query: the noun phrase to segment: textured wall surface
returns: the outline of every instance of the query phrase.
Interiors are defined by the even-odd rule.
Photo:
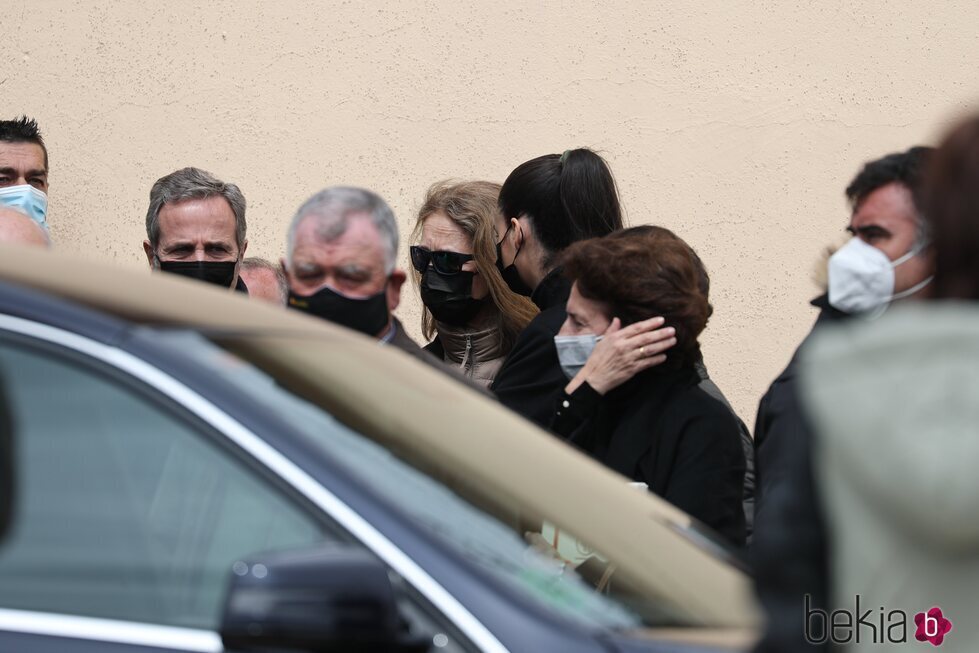
[[[816,294],[812,273],[826,245],[839,241],[849,215],[841,192],[863,160],[935,138],[950,120],[968,108],[978,88],[979,6],[976,2],[810,3],[712,1],[708,2],[406,2],[394,3],[258,1],[159,2],[49,0],[5,9],[0,54],[0,116],[26,113],[39,119],[51,153],[50,225],[58,247],[131,267],[146,266],[140,249],[148,190],[155,179],[185,164],[201,166],[241,186],[248,200],[249,254],[279,258],[289,217],[306,196],[324,186],[341,183],[372,187],[392,202],[406,235],[428,184],[447,177],[501,180],[524,159],[581,145],[600,149],[611,162],[631,224],[657,223],[675,230],[698,250],[711,270],[715,313],[704,337],[706,361],[714,377],[749,423],[762,393],[815,318],[806,301]],[[417,331],[418,301],[407,288],[400,315]]]

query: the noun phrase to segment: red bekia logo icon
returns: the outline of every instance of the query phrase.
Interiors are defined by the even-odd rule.
[[[915,637],[918,641],[931,643],[935,647],[942,645],[946,634],[952,631],[952,624],[950,620],[944,617],[941,608],[936,606],[925,612],[920,612],[915,615],[914,619],[917,629],[915,633]]]

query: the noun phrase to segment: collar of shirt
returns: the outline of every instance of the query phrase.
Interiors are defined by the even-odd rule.
[[[391,320],[389,328],[385,334],[378,339],[381,344],[389,344],[393,339],[395,337],[397,328],[394,321],[395,320]]]

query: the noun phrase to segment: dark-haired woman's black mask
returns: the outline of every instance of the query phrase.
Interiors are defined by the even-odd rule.
[[[231,289],[237,261],[159,261],[160,269],[166,272],[183,276]]]
[[[503,267],[502,243],[512,227],[512,222],[501,239],[496,245],[496,266],[505,282],[512,292],[526,297],[530,297],[534,291],[521,278],[515,265],[515,261],[520,252],[520,248],[518,248],[513,260],[509,266]]]
[[[472,288],[475,272],[462,271],[449,275],[440,274],[432,267],[428,267],[422,275],[421,282],[421,298],[424,304],[432,314],[436,321],[455,326],[463,326],[471,322],[486,302],[486,298],[476,299],[472,297]]]
[[[387,303],[386,288],[377,294],[363,299],[347,297],[325,286],[312,295],[298,295],[290,291],[288,305],[292,308],[308,313],[373,337],[378,336],[388,324],[390,317]]]

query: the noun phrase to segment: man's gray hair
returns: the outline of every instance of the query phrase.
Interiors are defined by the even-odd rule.
[[[311,197],[300,207],[293,218],[288,231],[287,254],[288,260],[291,264],[295,246],[296,233],[300,224],[307,218],[316,219],[318,223],[316,231],[317,235],[325,241],[330,242],[343,235],[347,230],[350,218],[355,215],[366,215],[381,235],[383,249],[385,250],[385,271],[388,275],[395,269],[399,240],[398,226],[393,212],[387,203],[377,194],[363,188],[334,186],[324,189]]]
[[[235,217],[236,225],[236,239],[239,250],[243,247],[246,236],[246,222],[245,217],[246,201],[238,185],[223,182],[210,173],[195,167],[187,167],[169,174],[157,180],[150,191],[150,202],[146,217],[146,225],[147,237],[152,247],[156,248],[160,237],[159,214],[165,204],[193,199],[204,199],[214,196],[223,197],[230,205]]]
[[[289,291],[288,281],[284,271],[281,266],[263,258],[257,257],[249,257],[242,260],[241,267],[241,271],[263,269],[275,274],[276,283],[285,304]]]

